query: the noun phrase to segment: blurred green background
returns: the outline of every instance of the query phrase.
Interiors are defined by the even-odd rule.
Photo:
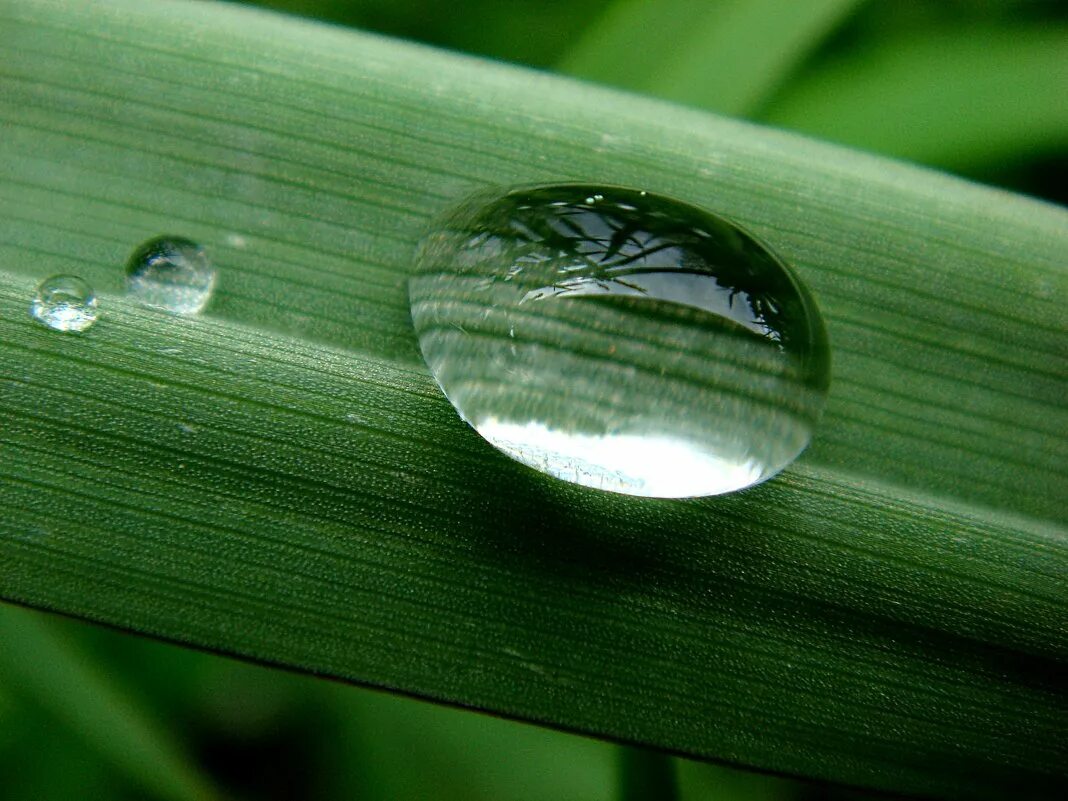
[[[811,133],[836,141],[913,160],[1061,203],[1068,202],[1068,105],[1062,96],[1068,84],[1068,3],[1037,0],[804,0],[450,0],[262,0],[274,9],[574,75]],[[221,658],[0,605],[0,799],[190,799],[209,786],[234,799],[624,799],[621,765],[642,768],[642,756],[611,744]],[[862,798],[861,793],[674,759],[679,798],[749,801]]]

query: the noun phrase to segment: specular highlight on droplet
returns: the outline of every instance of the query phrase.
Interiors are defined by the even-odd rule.
[[[98,302],[92,287],[84,280],[78,276],[62,274],[48,277],[38,285],[30,304],[30,314],[36,321],[49,328],[63,332],[85,332],[96,322],[98,315]]]
[[[472,198],[438,220],[422,242],[409,288],[413,321],[427,365],[459,414],[496,447],[525,464],[574,483],[627,494],[660,497],[688,497],[733,492],[767,479],[791,463],[807,445],[821,413],[829,383],[829,354],[822,320],[811,295],[785,264],[739,227],[702,209],[640,190],[589,185],[560,185],[525,188]]]
[[[144,243],[133,252],[126,265],[126,287],[129,295],[146,305],[185,315],[199,314],[209,302],[216,282],[216,271],[203,247],[188,239],[168,236],[155,238]]]

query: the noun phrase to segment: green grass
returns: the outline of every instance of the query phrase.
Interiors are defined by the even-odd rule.
[[[1008,791],[1050,795],[1065,779],[1066,543],[1063,506],[1068,468],[1063,260],[1068,224],[1064,210],[932,172],[635,96],[378,38],[217,5],[5,1],[0,10],[0,410],[0,593],[6,598],[210,649],[678,753],[906,793],[998,799]],[[677,197],[738,221],[773,246],[813,290],[827,319],[835,371],[827,414],[811,450],[779,479],[741,495],[695,502],[656,502],[597,494],[554,482],[503,459],[457,419],[421,364],[409,319],[405,286],[416,241],[434,213],[486,186],[566,180],[617,183]],[[165,232],[205,243],[221,269],[217,296],[205,316],[192,321],[150,312],[122,297],[122,264],[136,244]],[[77,272],[101,293],[102,320],[84,336],[63,336],[36,326],[25,311],[35,283],[52,272]]]
[[[940,30],[890,39],[884,45],[829,62],[799,78],[762,114],[769,122],[871,150],[949,168],[967,168],[1019,158],[1020,153],[1056,153],[1068,148],[1068,109],[1064,103],[1050,102],[1068,81],[1068,26],[1012,24],[950,31]]]
[[[616,0],[559,66],[565,73],[739,116],[750,116],[781,88],[823,39],[861,3],[856,0],[808,0],[785,4],[769,0],[725,0],[698,4],[689,0],[650,3],[643,0]]]
[[[54,719],[85,742],[107,762],[112,763],[135,784],[157,798],[180,801],[217,798],[218,794],[158,721],[146,717],[137,704],[95,667],[90,659],[55,635],[44,622],[24,612],[0,608],[0,675]]]

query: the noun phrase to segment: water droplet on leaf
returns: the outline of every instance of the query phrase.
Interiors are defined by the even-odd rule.
[[[811,296],[789,269],[766,248],[734,224],[695,207],[639,190],[561,184],[475,197],[440,219],[422,242],[410,288],[412,314],[421,349],[432,373],[462,417],[505,454],[551,475],[587,486],[641,496],[686,497],[725,493],[751,486],[781,471],[805,449],[823,407],[829,381],[829,357],[823,323]]]
[[[146,242],[134,251],[126,266],[126,284],[129,295],[147,305],[180,314],[196,314],[202,311],[210,299],[216,280],[216,272],[203,248],[191,240],[174,237],[159,237]]]
[[[86,281],[77,276],[69,275],[56,275],[46,279],[40,283],[31,302],[30,311],[32,317],[42,324],[55,330],[66,332],[83,332],[94,324],[98,315],[97,307],[98,303],[92,288]]]

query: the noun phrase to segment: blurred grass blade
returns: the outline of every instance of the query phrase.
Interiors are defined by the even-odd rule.
[[[79,733],[67,728],[32,702],[11,701],[7,709],[0,707],[0,775],[5,799],[41,801],[76,799],[122,799],[123,787],[128,791],[131,786],[125,773],[115,770],[109,761],[102,760]],[[134,785],[143,798],[153,798],[139,785]]]
[[[740,771],[721,766],[679,758],[675,763],[675,776],[681,801],[798,801],[798,796],[806,797],[795,781],[784,777],[748,771]],[[831,788],[824,788],[824,794],[832,798],[847,795]]]
[[[642,749],[624,747],[619,750],[621,801],[675,801],[679,798],[675,772],[675,761],[668,755],[658,752]]]
[[[1021,152],[1053,152],[1068,145],[1068,103],[1062,102],[1068,76],[1068,27],[1035,26],[982,29],[957,28],[936,34],[909,35],[886,44],[849,53],[796,79],[772,104],[764,116],[768,121],[851,145],[942,166],[962,168],[1009,159]]]
[[[344,741],[352,743],[352,756],[345,759],[345,768],[332,778],[338,783],[327,793],[329,798],[357,798],[363,801],[420,801],[431,798],[435,801],[529,801],[574,798],[586,801],[615,801],[613,790],[614,745],[579,738],[434,705],[417,703],[381,693],[353,692],[339,705],[334,694],[329,697],[337,710]]]
[[[783,83],[803,60],[859,4],[861,0],[802,0],[786,3],[775,0],[712,0],[704,3],[690,0],[617,0],[560,65],[565,73],[738,116],[752,115]]]
[[[206,779],[169,738],[163,727],[150,718],[83,655],[57,637],[38,616],[0,603],[0,681],[9,692],[23,694],[81,737],[111,765],[155,798],[177,801],[203,801],[220,797]]]
[[[1068,495],[1065,210],[893,162],[586,84],[220,4],[0,0],[0,595],[217,650],[661,749],[906,793],[953,797],[1054,796],[1066,779],[1068,552],[1063,499]],[[579,490],[505,460],[461,422],[426,372],[412,334],[406,287],[413,251],[430,218],[468,193],[493,186],[564,180],[602,181],[662,193],[730,217],[770,244],[812,289],[827,318],[836,378],[814,447],[784,476],[738,496],[669,504]],[[142,309],[123,295],[122,263],[140,241],[165,233],[193,238],[211,251],[221,272],[206,315],[192,320]],[[33,323],[26,311],[35,283],[50,272],[76,272],[98,288],[103,316],[84,336],[63,336]]]

